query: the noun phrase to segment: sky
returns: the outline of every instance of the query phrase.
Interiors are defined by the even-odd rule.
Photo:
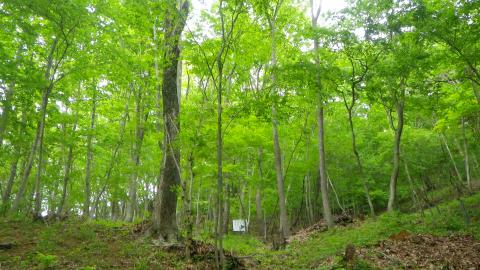
[[[189,20],[186,26],[193,30],[195,23],[198,22],[201,11],[210,9],[212,5],[216,0],[191,0],[192,8]],[[346,0],[314,0],[314,6],[318,6],[321,1],[322,3],[322,16],[329,12],[338,11],[347,6]],[[309,0],[304,0],[307,7],[310,2]],[[307,10],[308,14],[307,14],[310,18],[310,10]],[[321,23],[325,20],[320,19],[319,22]]]

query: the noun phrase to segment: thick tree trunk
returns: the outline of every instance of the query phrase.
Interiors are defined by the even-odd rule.
[[[179,43],[182,31],[185,25],[189,9],[189,1],[184,1],[179,11],[176,6],[177,3],[172,3],[167,8],[167,13],[165,16],[165,52],[164,56],[165,62],[162,85],[164,130],[164,151],[165,159],[163,165],[161,180],[157,196],[156,219],[154,218],[153,231],[158,234],[161,240],[172,241],[176,241],[178,236],[178,231],[176,217],[177,196],[175,188],[180,184],[180,154],[177,137],[178,137],[180,125],[179,114],[180,107],[177,80],[180,51]]]
[[[328,187],[328,182],[326,168],[326,164],[324,142],[324,110],[323,106],[320,100],[317,106],[317,112],[318,134],[318,140],[319,162],[320,184],[320,189],[322,197],[323,215],[328,227],[333,227],[334,223],[329,200]]]
[[[87,139],[87,151],[86,166],[84,198],[83,211],[82,215],[86,218],[90,218],[90,212],[91,190],[91,174],[93,159],[93,133],[95,129],[96,108],[97,104],[96,95],[97,95],[96,82],[93,88],[91,114],[89,132]]]
[[[404,120],[404,106],[403,101],[398,101],[396,105],[397,121],[397,125],[395,129],[395,135],[393,151],[393,165],[392,172],[390,180],[390,190],[388,202],[387,211],[392,212],[394,209],[396,197],[397,185],[398,178],[399,174],[400,158],[400,152],[401,138],[403,130]]]

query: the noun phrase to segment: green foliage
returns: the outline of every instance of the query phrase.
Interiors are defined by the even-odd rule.
[[[241,254],[253,254],[265,248],[265,244],[260,241],[255,237],[247,235],[228,234],[228,235],[224,237],[224,249],[228,251],[233,250]]]
[[[40,269],[45,270],[50,269],[54,269],[58,262],[58,260],[57,256],[53,255],[47,255],[40,253],[39,252],[35,258],[35,259]]]
[[[268,235],[278,228],[279,203],[272,132],[272,120],[278,120],[279,140],[289,223],[296,228],[309,226],[322,217],[319,197],[319,154],[317,109],[321,103],[324,108],[326,166],[330,185],[328,197],[334,214],[351,213],[357,217],[369,213],[365,190],[367,186],[375,209],[379,214],[385,209],[389,196],[389,179],[395,175],[392,150],[399,119],[403,117],[397,189],[398,213],[381,215],[377,220],[369,218],[359,230],[335,229],[313,240],[318,248],[304,249],[305,255],[300,265],[313,267],[314,252],[324,255],[340,249],[349,238],[356,244],[367,244],[393,233],[397,228],[445,233],[451,231],[474,232],[476,212],[467,211],[472,227],[465,227],[465,215],[457,212],[462,206],[453,204],[442,208],[427,211],[419,224],[410,223],[419,216],[401,213],[418,210],[413,194],[425,195],[434,204],[446,197],[459,196],[451,187],[478,182],[480,143],[480,24],[480,1],[408,1],[368,0],[348,1],[345,9],[332,14],[320,14],[321,25],[313,26],[305,1],[223,0],[205,8],[193,6],[188,26],[180,42],[180,133],[174,145],[180,149],[180,158],[175,165],[182,174],[177,187],[179,231],[185,236],[188,228],[187,220],[195,220],[194,237],[212,242],[218,208],[215,192],[225,193],[227,219],[250,218],[252,228],[257,228],[256,212],[269,222]],[[105,253],[112,247],[97,238],[128,237],[130,231],[149,226],[144,220],[152,218],[164,157],[167,152],[162,93],[164,69],[169,60],[166,56],[169,9],[184,1],[56,0],[13,0],[0,3],[0,189],[1,196],[0,214],[18,222],[48,214],[46,221],[50,226],[38,233],[37,253],[55,254],[58,246],[69,246],[68,256],[88,258],[82,265],[106,266],[90,263],[89,258]],[[225,248],[249,254],[257,250],[267,253],[265,245],[252,238],[229,234],[225,239]],[[83,214],[88,201],[90,205],[87,222],[66,226],[51,221],[65,216],[72,220]],[[138,256],[137,243],[133,241],[118,247],[117,254],[131,258]],[[217,190],[217,148],[222,145],[223,190]],[[217,122],[219,90],[222,95],[222,123]],[[148,260],[140,260],[130,267],[151,268]],[[222,125],[222,143],[217,143],[218,124]],[[134,209],[134,218],[127,218],[127,209]],[[274,119],[272,107],[279,113]],[[314,50],[312,40],[319,40]],[[472,206],[470,198],[463,203]],[[74,242],[68,244],[62,235]]]

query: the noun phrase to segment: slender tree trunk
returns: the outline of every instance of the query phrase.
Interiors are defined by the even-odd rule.
[[[467,186],[470,191],[472,190],[471,179],[470,168],[469,159],[468,148],[468,144],[466,135],[465,124],[465,120],[462,116],[462,131],[464,154],[465,173],[466,173]]]
[[[42,103],[40,113],[40,118],[38,121],[36,133],[34,141],[31,147],[29,155],[27,160],[25,169],[24,169],[19,188],[16,195],[11,211],[13,213],[17,212],[23,199],[27,184],[35,158],[37,151],[38,146],[40,142],[43,133],[45,122],[46,110],[48,102],[48,98],[51,90],[51,86],[50,86],[44,90],[42,98]]]
[[[282,153],[279,140],[278,128],[278,124],[277,109],[275,104],[271,107],[272,113],[272,126],[274,150],[275,164],[276,179],[277,185],[277,190],[279,198],[279,206],[280,210],[279,221],[279,230],[284,238],[288,237],[290,234],[290,228],[288,222],[288,215],[286,205],[286,198],[285,193],[283,169],[282,162]],[[276,85],[276,77],[273,70],[277,67],[277,59],[276,26],[276,22],[278,11],[281,6],[277,6],[275,10],[276,15],[269,19],[270,34],[271,40],[271,65],[272,71],[271,78],[271,82],[274,88]]]
[[[419,207],[419,198],[413,181],[410,174],[407,162],[405,160],[404,162],[405,171],[406,173],[407,179],[409,182],[410,187],[412,194],[412,198],[414,205],[415,209]],[[423,212],[423,209],[422,210]]]
[[[185,218],[184,216],[186,231],[186,243],[185,247],[187,258],[189,261],[191,260],[193,239],[193,225],[192,206],[192,202],[191,191],[194,179],[194,173],[193,168],[194,166],[193,151],[191,151],[188,159],[189,163],[190,192],[187,192],[187,181],[182,181],[183,203],[185,211]]]
[[[198,228],[200,224],[200,209],[199,207],[201,195],[201,188],[199,188],[197,194],[196,211],[195,228]],[[207,210],[207,214],[208,216],[208,212]]]
[[[8,180],[5,189],[3,190],[2,197],[2,207],[0,210],[0,215],[6,214],[8,210],[11,193],[16,175],[17,175],[17,170],[18,164],[20,157],[20,153],[16,153],[10,165],[10,172]]]
[[[45,130],[43,130],[41,135],[40,138],[38,154],[38,159],[37,170],[35,180],[35,189],[34,193],[35,201],[35,205],[33,213],[34,218],[37,218],[41,216],[42,193],[41,178],[43,173],[44,167],[43,169],[44,163],[44,153],[43,149],[44,135]]]
[[[8,124],[8,120],[12,106],[13,90],[15,83],[13,82],[11,83],[10,83],[6,90],[4,102],[3,101],[2,113],[0,116],[0,149],[2,148],[4,137],[5,132]]]
[[[320,59],[318,53],[320,45],[318,38],[313,38],[314,46],[315,58],[316,70],[316,81],[318,89],[317,119],[318,129],[318,148],[319,156],[320,190],[322,197],[323,215],[328,227],[330,228],[334,226],[334,223],[332,215],[329,201],[328,190],[327,175],[326,170],[326,162],[324,144],[324,107],[322,99],[321,100],[322,84],[320,70]],[[311,8],[311,12],[312,28],[318,28],[318,20],[321,10],[321,4],[318,8],[315,15],[314,9],[315,10],[313,1],[310,1]]]
[[[5,92],[5,98],[3,102],[2,113],[0,117],[0,150],[2,147],[5,133],[8,125],[9,117],[10,114],[12,110],[12,101],[14,93],[15,84],[16,78],[14,77],[10,83],[8,85]],[[20,62],[22,55],[23,45],[20,45],[18,49],[17,50],[15,58],[16,61]],[[1,154],[0,152],[0,156],[1,158]]]
[[[317,112],[318,134],[318,140],[319,162],[320,184],[320,189],[322,197],[323,215],[328,227],[333,227],[334,223],[329,200],[328,192],[328,188],[326,166],[325,154],[324,143],[324,110],[323,106],[320,101],[317,107]]]
[[[398,178],[399,174],[400,158],[400,152],[401,138],[403,130],[404,120],[404,106],[403,101],[397,101],[396,107],[397,117],[397,126],[395,129],[395,137],[393,151],[393,167],[391,176],[390,181],[390,191],[389,195],[387,211],[392,212],[394,209],[396,197],[397,185]]]
[[[447,141],[444,135],[441,135],[442,140],[449,156],[452,164],[454,168],[456,174],[459,182],[462,183],[463,183],[462,179],[463,179],[461,174],[457,166],[454,158]]]
[[[141,119],[144,111],[142,97],[141,86],[137,93],[136,102],[136,115],[135,126],[136,124],[135,133],[135,140],[133,144],[132,155],[132,164],[133,170],[130,178],[129,191],[129,200],[127,204],[126,215],[126,222],[132,222],[135,214],[135,210],[137,207],[137,186],[138,168],[140,164],[140,160],[141,150],[143,142],[144,136],[144,125],[148,117],[148,113],[146,114],[145,119]]]
[[[216,202],[217,210],[215,225],[216,245],[217,247],[216,252],[217,264],[217,268],[223,268],[225,265],[224,261],[223,240],[223,227],[223,211],[224,207],[221,203],[224,201],[223,190],[223,138],[222,129],[223,127],[222,122],[223,104],[222,106],[223,98],[223,66],[221,60],[221,53],[219,53],[217,57],[217,67],[219,74],[219,81],[217,89],[217,135],[216,139],[217,151],[217,198]]]
[[[59,65],[65,55],[67,47],[65,48],[61,57],[55,64],[54,61],[54,56],[58,43],[58,39],[54,38],[53,42],[50,49],[49,54],[47,58],[47,63],[44,78],[49,84],[43,89],[42,94],[42,103],[40,109],[35,138],[32,144],[31,148],[21,180],[19,189],[17,192],[11,211],[13,213],[17,212],[23,199],[29,176],[37,153],[37,149],[39,144],[41,135],[43,134],[45,123],[46,116],[46,112],[50,94],[54,86],[55,82],[53,76],[56,72]]]
[[[64,211],[65,204],[67,196],[69,180],[70,180],[70,174],[73,162],[73,152],[74,144],[75,143],[71,142],[69,144],[67,158],[64,169],[64,173],[61,198],[57,211],[57,215],[62,215]],[[72,134],[71,138],[73,139],[74,136],[76,131],[78,120],[78,113],[76,113],[75,117],[75,121],[72,130]]]
[[[375,216],[375,212],[374,208],[369,192],[369,187],[366,179],[365,178],[363,171],[363,167],[358,150],[357,151],[356,136],[353,121],[352,108],[347,108],[348,112],[349,124],[351,134],[352,142],[352,147],[353,151],[359,171],[360,176],[362,180],[363,186],[365,193],[366,198],[370,209],[370,213],[372,217]]]
[[[157,196],[156,219],[154,219],[153,230],[158,235],[161,240],[172,241],[176,241],[178,237],[178,230],[176,218],[177,195],[175,189],[180,183],[180,154],[177,137],[178,137],[180,125],[179,114],[180,108],[177,77],[178,73],[178,65],[180,54],[180,48],[179,43],[182,31],[184,29],[189,9],[189,1],[183,2],[180,10],[176,8],[177,1],[168,5],[165,17],[165,55],[164,53],[165,64],[163,74],[162,90],[163,100],[163,117],[165,125],[164,130],[164,143],[165,147],[164,152],[165,157],[160,184]]]
[[[274,146],[275,166],[276,176],[277,190],[279,198],[280,220],[280,226],[279,230],[285,238],[289,236],[290,233],[289,230],[288,218],[286,206],[285,192],[283,172],[282,161],[282,155],[279,140],[278,131],[278,127],[277,114],[275,106],[272,106],[272,113],[273,136]]]
[[[474,80],[471,80],[472,84],[473,91],[478,103],[480,104],[480,86],[478,82]]]
[[[265,230],[265,226],[263,218],[262,203],[262,195],[263,173],[263,169],[262,165],[263,157],[263,148],[259,146],[258,153],[258,157],[259,177],[259,181],[257,185],[256,192],[255,202],[256,206],[256,218],[258,234],[262,235]]]
[[[228,233],[230,213],[230,195],[229,197],[230,192],[230,188],[229,184],[225,184],[225,197],[223,201],[224,205],[223,206],[222,220],[221,227],[222,233],[223,235],[227,235]]]
[[[84,196],[83,213],[83,217],[88,218],[90,217],[90,212],[91,190],[91,174],[93,159],[93,135],[95,128],[96,108],[97,104],[97,100],[96,94],[97,96],[96,82],[93,88],[92,102],[90,124],[89,133],[87,139],[87,151],[86,166],[85,185]]]

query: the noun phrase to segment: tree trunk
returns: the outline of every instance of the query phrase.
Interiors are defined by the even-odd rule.
[[[20,153],[17,153],[11,162],[10,167],[10,172],[6,187],[3,191],[2,196],[2,207],[0,210],[0,215],[6,214],[8,210],[11,193],[17,172],[18,163],[20,158]]]
[[[471,80],[472,84],[473,91],[475,96],[478,103],[480,104],[480,86],[478,82],[474,80]]]
[[[54,76],[59,65],[62,60],[63,62],[68,45],[64,49],[63,53],[58,60],[54,66],[54,57],[58,42],[58,38],[54,38],[47,59],[46,68],[45,72],[44,77],[48,84],[42,91],[42,103],[40,109],[35,138],[32,144],[31,148],[21,180],[20,186],[15,198],[11,211],[13,213],[17,212],[23,199],[25,191],[37,151],[41,136],[44,130],[46,116],[46,112],[50,94],[54,86],[55,82]]]
[[[262,165],[263,157],[263,148],[259,146],[258,153],[258,159],[259,177],[259,181],[257,185],[256,192],[255,200],[256,210],[256,219],[258,235],[263,235],[265,230],[265,226],[263,218],[262,203],[262,193],[263,173],[263,169]]]
[[[12,102],[14,91],[16,78],[14,77],[5,90],[5,98],[3,102],[2,113],[0,117],[0,150],[2,147],[5,133],[8,125],[9,117],[10,114],[12,109]],[[22,55],[23,45],[22,45],[17,49],[15,60],[19,62],[21,61]]]
[[[191,151],[188,159],[189,163],[189,173],[190,183],[189,187],[190,189],[188,193],[187,188],[187,181],[182,181],[182,189],[183,195],[182,193],[184,209],[185,218],[184,216],[186,231],[186,242],[185,249],[188,260],[191,260],[193,239],[193,227],[192,204],[192,197],[191,193],[194,180],[194,173],[193,168],[194,166],[193,151]]]
[[[35,180],[35,189],[34,193],[35,199],[35,205],[33,213],[34,219],[40,217],[41,215],[42,192],[41,183],[41,178],[43,173],[44,159],[43,157],[44,153],[43,149],[44,135],[45,130],[43,130],[41,135],[40,138],[38,154],[38,159],[37,170]]]
[[[405,161],[404,160],[404,165],[407,178],[407,179],[409,183],[412,194],[412,198],[414,205],[414,206],[418,211],[419,203],[419,198],[413,181],[410,174],[407,162]],[[423,212],[423,207],[422,210]]]
[[[470,191],[472,190],[471,180],[470,167],[469,163],[468,144],[466,135],[465,124],[465,120],[463,116],[462,119],[462,131],[464,154],[464,158],[465,170],[466,174],[467,186]]]
[[[358,150],[357,149],[356,140],[356,136],[354,128],[352,110],[354,108],[348,108],[347,106],[349,120],[349,124],[352,140],[352,147],[353,151],[359,171],[360,177],[361,177],[365,193],[366,198],[370,209],[370,213],[372,217],[375,216],[375,212],[374,208],[369,192],[369,187],[366,179],[365,178],[363,171],[363,167]]]
[[[145,119],[141,119],[144,112],[141,89],[139,86],[138,92],[136,96],[136,100],[135,135],[135,140],[133,144],[132,155],[132,162],[133,170],[130,177],[129,192],[129,200],[127,204],[126,215],[126,222],[132,222],[135,214],[135,210],[137,207],[137,186],[138,168],[140,164],[140,160],[141,150],[143,142],[144,136],[144,126],[146,122],[148,117],[148,112],[145,116]]]
[[[457,166],[454,158],[447,141],[444,135],[441,135],[442,140],[449,156],[459,182],[462,183],[463,183],[462,179],[463,179],[461,174]]]
[[[61,198],[57,211],[57,215],[62,215],[64,211],[65,204],[67,196],[69,180],[70,180],[70,175],[71,169],[73,162],[73,146],[74,148],[73,138],[75,134],[77,126],[78,118],[78,113],[76,113],[75,117],[75,121],[72,130],[71,141],[69,143],[67,158],[64,169],[64,173]]]
[[[272,119],[274,148],[275,166],[276,176],[277,190],[279,198],[279,202],[280,216],[279,218],[280,224],[279,230],[285,238],[289,236],[290,232],[289,231],[288,218],[285,199],[285,192],[283,172],[282,161],[282,157],[278,133],[278,129],[277,114],[275,106],[272,106]]]
[[[322,102],[321,96],[322,92],[322,83],[320,73],[320,59],[318,53],[320,45],[318,38],[313,38],[314,46],[315,58],[316,70],[316,82],[318,90],[317,118],[318,130],[318,145],[319,157],[320,189],[322,197],[323,215],[328,227],[330,228],[334,226],[334,223],[329,202],[328,189],[326,166],[325,152],[324,145],[324,108]],[[318,20],[321,10],[321,3],[315,14],[314,10],[315,10],[313,1],[310,1],[311,9],[311,13],[312,27],[317,29],[318,25]]]
[[[390,190],[387,209],[388,212],[392,212],[394,209],[396,197],[397,186],[397,182],[399,174],[400,158],[400,150],[401,138],[403,129],[404,121],[404,106],[403,101],[397,101],[396,107],[397,117],[397,126],[395,129],[395,135],[393,151],[393,167],[391,176],[390,181]]]
[[[319,104],[317,106],[317,111],[318,133],[318,140],[319,162],[320,184],[320,189],[322,197],[323,215],[328,227],[330,228],[334,226],[333,216],[332,216],[329,199],[326,166],[325,154],[324,143],[324,111],[323,106],[319,100]]]
[[[286,205],[286,198],[285,194],[283,170],[282,161],[282,153],[279,140],[278,128],[278,124],[277,109],[275,103],[272,108],[272,126],[274,150],[275,166],[277,189],[279,200],[280,215],[279,216],[279,230],[284,238],[288,237],[290,234],[290,230],[288,222],[288,215]],[[276,22],[278,11],[281,6],[277,6],[275,10],[275,14],[273,18],[269,18],[269,22],[271,42],[271,65],[272,71],[271,78],[271,82],[274,88],[276,84],[276,77],[273,70],[277,67],[277,57],[276,53],[277,49],[276,36]]]
[[[90,218],[90,211],[91,189],[91,172],[93,160],[93,133],[95,129],[96,107],[97,105],[96,94],[97,96],[96,81],[93,87],[92,104],[91,111],[90,126],[88,135],[87,140],[87,149],[86,168],[84,198],[83,211],[82,215],[86,218]]]
[[[175,189],[180,183],[180,153],[177,139],[180,127],[179,114],[180,107],[177,80],[180,51],[179,43],[182,31],[184,29],[189,9],[189,1],[184,1],[179,11],[176,6],[176,0],[167,7],[164,26],[165,32],[165,52],[164,56],[165,62],[163,74],[162,90],[163,100],[163,117],[165,125],[164,130],[164,143],[165,147],[164,152],[165,158],[163,165],[161,180],[157,196],[156,213],[156,220],[154,218],[153,231],[158,234],[161,240],[172,241],[176,241],[178,237],[178,231],[176,217],[177,194]]]
[[[2,148],[5,131],[8,124],[8,120],[12,106],[11,102],[13,97],[13,89],[15,84],[13,82],[11,83],[10,83],[6,90],[4,102],[3,101],[2,113],[0,117],[0,149]]]

